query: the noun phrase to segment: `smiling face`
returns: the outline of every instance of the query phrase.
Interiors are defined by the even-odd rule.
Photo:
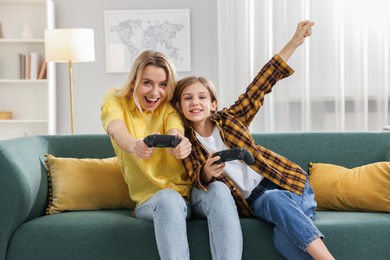
[[[180,100],[180,109],[187,120],[191,121],[193,126],[197,129],[197,126],[205,125],[211,114],[213,112],[217,109],[217,100],[212,101],[212,98],[208,89],[200,82],[196,82],[186,87],[185,87],[181,93]]]
[[[135,93],[138,100],[140,106],[143,111],[154,111],[158,106],[160,104],[167,98],[167,76],[163,68],[158,67],[151,65],[147,65],[144,69],[142,73],[141,79],[138,86],[135,89]]]

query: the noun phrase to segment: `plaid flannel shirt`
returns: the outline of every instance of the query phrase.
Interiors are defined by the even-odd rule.
[[[240,95],[237,101],[230,107],[217,112],[211,116],[211,120],[215,123],[225,144],[230,148],[236,147],[245,148],[254,156],[255,161],[254,165],[249,166],[255,171],[281,187],[294,193],[301,194],[304,188],[307,174],[295,163],[255,143],[248,127],[264,102],[264,96],[270,92],[277,81],[289,76],[294,72],[284,60],[276,54],[260,71],[249,86],[247,88],[245,93]],[[206,161],[209,153],[197,139],[193,128],[189,126],[185,133],[193,145],[191,154],[182,162],[190,176],[191,180],[196,187],[207,191],[207,187],[202,184],[200,179],[200,175],[202,168]],[[222,174],[216,180],[223,182],[229,187],[234,198],[241,216],[250,217],[254,215],[240,191],[232,180],[226,175]]]

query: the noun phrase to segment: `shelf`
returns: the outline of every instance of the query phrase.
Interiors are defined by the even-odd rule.
[[[0,79],[0,84],[33,84],[47,84],[47,79],[34,80],[16,79]]]
[[[44,39],[40,38],[35,39],[31,39],[15,38],[1,38],[0,40],[0,44],[10,43],[13,44],[22,43],[20,44],[37,43],[44,43]]]
[[[40,5],[45,4],[45,0],[0,0],[0,5],[24,5],[28,4],[29,5],[34,4],[38,4]]]
[[[33,124],[38,123],[44,123],[44,124],[48,123],[48,120],[25,120],[19,119],[21,120],[17,119],[6,119],[4,120],[0,120],[0,124],[22,124],[29,123],[27,124],[35,123]]]
[[[46,79],[36,79],[34,74],[40,72],[44,60],[45,48],[44,33],[45,29],[50,29],[54,28],[54,5],[52,0],[0,0],[0,93],[0,110],[5,111],[10,111],[13,115],[12,119],[0,119],[0,140],[14,138],[29,135],[43,135],[56,133],[56,104],[55,69],[55,65],[47,62]],[[20,54],[26,55],[37,52],[38,60],[34,57],[33,70],[30,69],[30,73],[34,73],[33,79],[20,79],[21,71],[20,58]],[[27,76],[27,68],[31,66],[25,65],[25,71]]]

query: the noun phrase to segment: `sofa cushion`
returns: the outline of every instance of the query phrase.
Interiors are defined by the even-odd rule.
[[[390,162],[378,162],[350,169],[340,166],[332,164],[320,163],[311,163],[309,171],[309,181],[314,191],[317,204],[317,210],[359,211],[390,212]]]
[[[22,224],[14,233],[6,260],[23,259],[52,260],[87,259],[141,260],[150,259],[160,259],[156,243],[153,222],[132,217],[130,210],[100,210],[96,211],[83,211],[65,212],[61,214],[54,214],[40,217]],[[252,218],[240,218],[241,226],[243,231],[244,241],[243,259],[259,259],[259,253],[264,259],[281,260],[285,259],[275,250],[272,239],[273,226],[265,221]],[[187,221],[187,233],[190,250],[191,259],[211,260],[208,225],[204,218]]]
[[[131,200],[129,196],[128,188],[123,178],[119,164],[116,157],[101,159],[60,158],[47,154],[45,163],[48,169],[50,187],[49,192],[49,201],[46,213],[51,214],[58,213],[63,211],[86,210],[111,209],[127,209],[134,208],[135,204]]]

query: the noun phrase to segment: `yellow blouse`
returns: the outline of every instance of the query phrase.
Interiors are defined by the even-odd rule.
[[[188,175],[181,161],[170,154],[167,148],[156,148],[150,159],[140,159],[131,154],[124,151],[111,139],[115,152],[120,164],[124,178],[128,186],[131,199],[135,202],[137,206],[147,200],[157,192],[162,189],[169,188],[176,190],[183,196],[188,196],[192,185]],[[169,102],[162,103],[153,112],[141,112],[137,107],[132,97],[118,97],[114,95],[116,89],[112,89],[105,95],[101,110],[101,118],[105,132],[110,122],[116,119],[120,119],[124,121],[130,134],[135,138],[139,139],[156,132],[163,134],[174,128],[184,132],[183,121]]]

